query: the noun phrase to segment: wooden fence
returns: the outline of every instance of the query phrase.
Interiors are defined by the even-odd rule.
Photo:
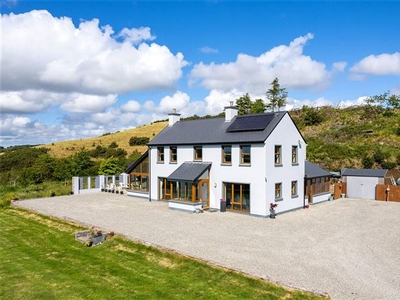
[[[383,201],[389,201],[400,202],[400,186],[392,185],[376,185],[376,200]]]
[[[347,183],[343,182],[339,182],[334,185],[334,199],[338,199],[342,197],[342,195],[343,193],[345,198],[347,195]]]

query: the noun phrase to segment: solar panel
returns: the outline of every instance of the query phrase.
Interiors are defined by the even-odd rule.
[[[227,128],[226,132],[252,131],[260,131],[265,129],[275,116],[274,114],[264,114],[262,115],[250,115],[238,116],[231,125]]]

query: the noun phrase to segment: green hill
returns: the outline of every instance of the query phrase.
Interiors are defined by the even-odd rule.
[[[400,159],[400,109],[389,109],[374,113],[370,112],[366,106],[351,107],[343,109],[327,106],[319,108],[302,107],[302,109],[289,112],[307,142],[307,159],[329,170],[339,170],[344,167],[358,167],[399,169]],[[148,148],[144,146],[129,146],[129,139],[133,136],[143,136],[151,138],[158,134],[168,123],[163,121],[128,130],[92,138],[54,143],[42,146],[50,149],[50,154],[57,157],[63,157],[71,155],[83,149],[90,150],[99,145],[107,146],[114,141],[119,147],[126,150],[128,154],[135,150],[142,153]]]

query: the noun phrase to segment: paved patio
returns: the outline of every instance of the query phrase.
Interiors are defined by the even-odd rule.
[[[400,203],[353,199],[341,199],[312,206],[308,209],[278,215],[276,219],[267,219],[234,213],[207,212],[199,214],[192,214],[169,210],[166,202],[152,202],[127,196],[104,193],[91,194],[18,201],[14,205],[42,213],[77,222],[88,226],[95,225],[105,230],[112,230],[129,238],[149,244],[166,248],[210,262],[289,286],[330,295],[334,299],[400,299]]]

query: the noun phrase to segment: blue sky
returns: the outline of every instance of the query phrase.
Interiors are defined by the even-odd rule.
[[[400,95],[400,1],[394,1],[138,1],[14,1],[1,0],[2,25],[0,146],[46,143],[97,136],[138,126],[162,119],[175,107],[183,116],[219,114],[229,102],[248,92],[253,99],[260,98],[265,99],[265,93],[275,76],[288,93],[287,110],[307,105],[312,106],[330,105],[343,106],[362,104],[364,98],[389,91]]]

